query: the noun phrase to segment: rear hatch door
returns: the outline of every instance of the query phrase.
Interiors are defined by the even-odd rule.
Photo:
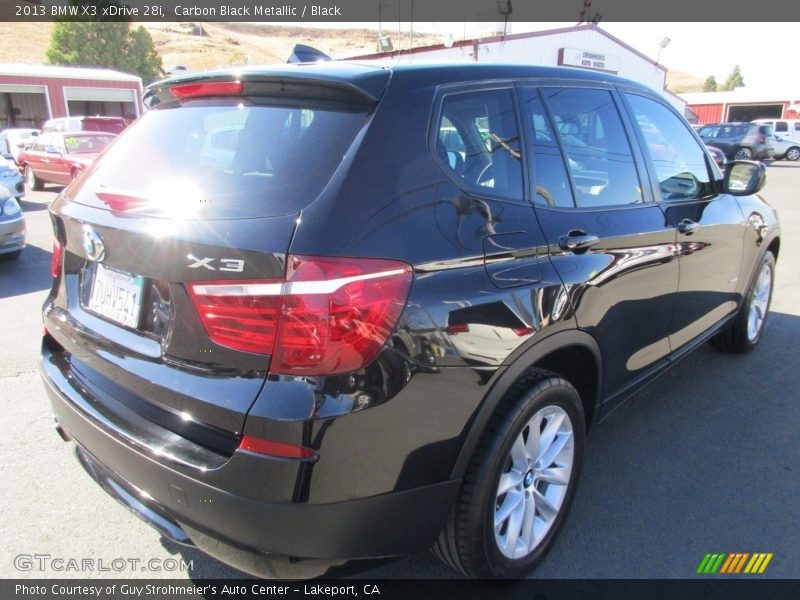
[[[259,293],[283,282],[286,257],[300,211],[326,188],[369,120],[377,100],[374,94],[336,79],[263,74],[237,78],[236,86],[203,86],[205,80],[191,80],[192,89],[172,93],[169,83],[161,84],[149,95],[154,108],[125,131],[105,154],[58,198],[51,208],[56,236],[64,250],[53,292],[45,306],[45,325],[62,347],[71,372],[96,396],[118,401],[158,424],[218,450],[231,451],[267,374],[277,306]],[[369,69],[379,80],[368,79],[373,89],[382,89],[389,75],[379,69]]]

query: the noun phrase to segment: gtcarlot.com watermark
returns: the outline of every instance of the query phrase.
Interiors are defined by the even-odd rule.
[[[160,573],[189,570],[193,569],[193,561],[180,559],[168,558],[164,559],[156,558],[147,559],[127,557],[117,557],[109,559],[99,558],[82,558],[55,556],[44,553],[38,554],[19,554],[14,557],[14,566],[16,570],[27,572],[77,572],[81,573],[112,572],[118,573],[135,571],[139,572]]]

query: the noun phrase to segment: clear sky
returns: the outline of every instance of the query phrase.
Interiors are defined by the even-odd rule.
[[[718,83],[723,83],[735,65],[739,64],[747,88],[753,88],[784,90],[794,88],[800,97],[800,62],[791,48],[795,47],[800,31],[799,23],[608,23],[602,22],[598,26],[654,59],[657,54],[660,40],[668,36],[672,41],[661,53],[660,62],[666,66],[703,77],[714,75]]]
[[[660,40],[668,36],[672,41],[661,53],[660,62],[670,68],[696,75],[704,79],[713,74],[719,83],[723,83],[738,62],[747,88],[752,89],[759,88],[763,91],[795,89],[800,98],[800,62],[796,55],[797,42],[800,38],[800,23],[623,23],[601,21],[598,26],[655,60],[658,53]],[[437,23],[417,22],[413,24],[415,31],[430,33],[440,32],[444,38],[449,32],[457,39],[475,36],[479,28],[475,23]],[[512,23],[509,32],[515,33],[572,26],[576,23]],[[324,25],[328,27],[367,27],[377,29],[378,23],[340,23]],[[382,27],[396,40],[398,23],[385,22]],[[408,33],[409,23],[399,25],[401,31]]]

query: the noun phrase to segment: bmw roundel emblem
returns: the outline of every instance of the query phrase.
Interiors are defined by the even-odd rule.
[[[88,259],[97,262],[103,261],[104,255],[104,245],[102,240],[90,225],[84,223],[83,227],[82,240],[82,246]]]

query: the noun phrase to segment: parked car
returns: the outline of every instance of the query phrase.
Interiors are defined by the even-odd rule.
[[[704,125],[697,132],[706,145],[713,145],[723,151],[729,160],[762,160],[772,158],[773,154],[772,142],[775,136],[770,125],[752,123],[720,123]]]
[[[800,119],[757,119],[753,121],[755,123],[772,126],[775,135],[787,139],[793,140],[797,143],[800,143]]]
[[[724,173],[728,162],[724,152],[715,146],[706,145],[706,147],[715,163],[716,163],[720,170],[720,171]]]
[[[124,117],[90,116],[76,116],[70,117],[55,118],[46,121],[42,128],[42,132],[66,132],[83,131],[104,132],[116,134],[120,133],[128,126],[129,122]]]
[[[0,134],[0,154],[3,158],[10,159],[17,163],[19,152],[34,142],[40,131],[36,129],[13,128],[3,130]]]
[[[19,258],[26,242],[25,238],[26,230],[24,216],[17,200],[12,192],[0,184],[0,258],[13,260]]]
[[[774,151],[774,158],[777,160],[782,160],[797,161],[800,157],[800,142],[780,136],[776,135],[773,143]]]
[[[79,458],[92,479],[169,539],[189,544],[254,575],[296,578],[316,576],[349,559],[404,555],[430,546],[447,564],[473,577],[518,577],[528,573],[551,547],[569,509],[580,472],[586,431],[673,364],[710,339],[720,350],[744,354],[760,341],[768,313],[781,235],[776,214],[757,194],[766,180],[762,163],[733,161],[722,176],[683,117],[652,89],[614,76],[582,70],[487,64],[377,66],[329,62],[193,74],[159,82],[144,91],[148,111],[81,177],[59,195],[49,207],[54,229],[53,284],[45,303],[41,369],[61,437],[76,442]],[[204,158],[205,138],[236,124],[230,159],[218,166]]]
[[[4,158],[0,158],[0,185],[0,189],[6,188],[10,194],[17,198],[24,196],[24,183],[18,167],[10,160]]]
[[[20,164],[24,172],[25,182],[29,190],[42,190],[45,183],[68,184],[78,177],[116,137],[114,134],[95,132],[72,132],[70,133],[43,133],[31,147],[20,154]]]

